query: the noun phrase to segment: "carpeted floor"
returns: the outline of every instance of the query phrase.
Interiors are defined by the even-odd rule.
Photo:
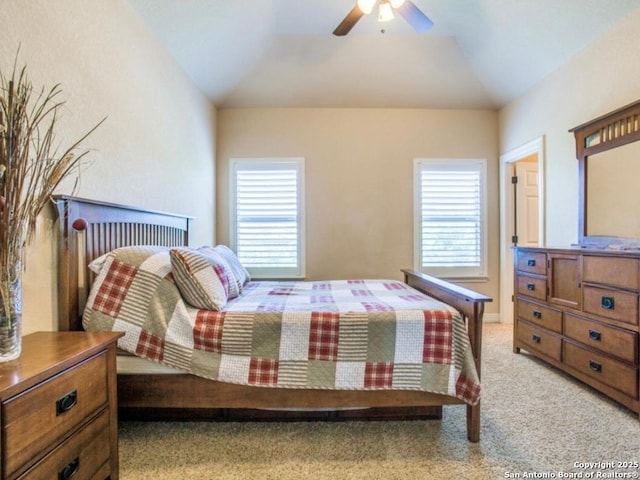
[[[338,422],[234,423],[200,422],[166,423],[121,422],[119,434],[120,460],[120,478],[124,480],[225,479],[275,479],[280,480],[333,479],[470,479],[487,480],[509,478],[625,478],[614,474],[626,473],[628,478],[638,478],[639,469],[632,464],[640,461],[640,422],[635,414],[576,381],[526,354],[513,355],[511,345],[512,325],[486,324],[484,328],[481,441],[477,445],[466,441],[466,409],[462,406],[445,407],[443,421]],[[632,462],[628,467],[618,466],[618,462]],[[589,467],[588,462],[605,464]]]

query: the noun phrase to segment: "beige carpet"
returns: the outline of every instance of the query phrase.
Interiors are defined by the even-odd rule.
[[[466,440],[465,407],[445,407],[443,421],[248,423],[210,423],[206,422],[164,423],[121,422],[119,434],[120,458],[120,478],[124,480],[225,479],[268,479],[289,480],[320,479],[445,479],[562,478],[561,473],[582,475],[574,478],[613,478],[616,473],[637,474],[638,468],[583,467],[586,462],[640,462],[640,423],[636,415],[587,387],[525,354],[512,354],[510,325],[488,324],[484,326],[481,442],[475,445]]]

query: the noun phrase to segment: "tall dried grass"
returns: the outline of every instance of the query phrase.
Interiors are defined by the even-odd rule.
[[[60,100],[61,88],[59,83],[48,89],[35,90],[27,75],[26,66],[17,69],[17,55],[10,76],[4,75],[0,69],[0,321],[11,319],[11,287],[22,273],[22,260],[24,248],[34,235],[38,216],[62,181],[75,174],[77,183],[78,168],[89,150],[78,151],[81,143],[103,123],[105,118],[68,147],[61,149],[56,138],[56,128],[61,109],[66,102]]]

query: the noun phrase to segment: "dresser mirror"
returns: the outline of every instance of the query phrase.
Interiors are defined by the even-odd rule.
[[[586,237],[597,236],[611,236],[636,239],[640,239],[640,197],[638,193],[640,176],[640,142],[635,142],[588,157],[588,174],[586,178],[586,204],[585,233]]]
[[[586,247],[605,248],[640,248],[640,196],[637,192],[640,176],[640,101],[638,101],[570,130],[575,135],[576,145],[576,154],[579,164],[579,244]]]

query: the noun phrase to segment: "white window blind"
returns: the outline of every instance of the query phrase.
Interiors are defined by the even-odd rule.
[[[486,160],[430,160],[420,159],[415,161],[416,203],[416,249],[415,256],[417,269],[426,273],[447,277],[486,277],[486,229],[485,225],[486,211]]]
[[[303,231],[303,206],[304,164],[303,159],[231,159],[231,199],[232,211],[231,220],[232,242],[239,259],[254,278],[304,278]]]

